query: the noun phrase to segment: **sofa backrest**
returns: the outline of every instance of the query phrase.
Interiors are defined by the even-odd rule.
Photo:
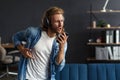
[[[87,71],[88,73],[87,69],[87,65],[85,64],[66,64],[63,70],[59,73],[57,73],[56,78],[56,80],[87,80]]]
[[[118,63],[100,63],[102,64],[98,63],[100,64],[88,64],[88,80],[120,80],[120,64]]]
[[[61,72],[56,74],[56,80],[120,80],[120,63],[93,63],[95,64],[91,63],[93,64],[66,64],[64,68]]]

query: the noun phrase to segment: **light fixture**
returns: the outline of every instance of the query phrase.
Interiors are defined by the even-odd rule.
[[[99,11],[102,12],[120,12],[120,10],[118,10],[106,9],[106,8],[108,4],[109,0],[106,0],[106,1],[104,5],[102,10]]]
[[[102,12],[113,11],[111,10],[106,9],[106,8],[108,4],[109,0],[106,0],[105,4],[104,5],[102,10],[100,11]]]

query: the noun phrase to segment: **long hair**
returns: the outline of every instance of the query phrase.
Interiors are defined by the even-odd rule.
[[[49,26],[50,28],[51,25],[51,16],[57,14],[62,14],[64,17],[64,10],[62,8],[56,7],[50,7],[49,9],[44,12],[42,20],[42,28],[43,30],[47,30]]]

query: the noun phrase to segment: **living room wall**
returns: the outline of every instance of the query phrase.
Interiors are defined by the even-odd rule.
[[[2,43],[5,43],[12,42],[12,35],[18,31],[22,30],[30,26],[40,26],[42,16],[44,11],[48,8],[52,6],[57,6],[63,8],[65,11],[65,26],[66,30],[69,34],[68,45],[68,49],[66,57],[66,61],[69,63],[82,63],[86,62],[86,58],[89,57],[94,57],[94,48],[92,48],[89,46],[87,46],[87,44],[90,34],[89,30],[87,30],[87,28],[90,24],[90,14],[86,12],[89,11],[91,7],[90,7],[92,4],[92,9],[95,10],[101,10],[105,2],[105,0],[0,0],[0,35],[2,39]],[[95,15],[96,17],[100,19],[100,18],[104,19],[103,18],[109,23],[112,25],[119,25],[120,15],[119,13],[115,14],[109,14]],[[107,8],[110,9],[119,9],[120,11],[120,4],[119,6],[120,1],[118,0],[110,0],[108,5]],[[96,35],[96,32],[92,32],[95,33]]]

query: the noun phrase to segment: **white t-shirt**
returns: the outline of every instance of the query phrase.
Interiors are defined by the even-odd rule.
[[[37,43],[32,50],[32,52],[34,59],[29,59],[29,61],[27,65],[26,78],[26,79],[31,80],[47,80],[48,74],[48,70],[49,64],[50,56],[52,49],[52,45],[55,38],[55,37],[50,38],[45,31],[42,31],[41,36],[41,37]]]

